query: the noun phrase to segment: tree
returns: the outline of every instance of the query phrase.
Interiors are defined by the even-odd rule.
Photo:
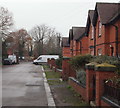
[[[20,57],[24,56],[25,50],[25,45],[27,41],[28,34],[26,30],[24,29],[20,29],[20,30],[16,32],[15,40],[16,42],[15,41],[18,51]]]
[[[34,42],[34,56],[36,57],[42,54],[60,54],[61,52],[60,53],[60,48],[61,34],[56,31],[55,28],[49,27],[45,25],[41,25],[34,27],[29,33],[29,34],[32,38]]]
[[[32,56],[33,52],[33,47],[32,43],[33,45],[32,38],[28,35],[26,38],[26,44],[25,44],[27,51],[28,56]]]
[[[4,7],[0,7],[0,39],[2,42],[1,41],[2,45],[2,55],[3,59],[5,57],[7,57],[7,51],[6,47],[7,47],[6,43],[6,39],[8,36],[10,28],[13,26],[13,20],[12,13],[11,13],[6,9]]]
[[[6,9],[4,7],[0,7],[0,34],[2,38],[2,40],[6,40],[5,39],[9,33],[9,31],[13,25],[14,24],[13,21],[12,13],[11,13]]]
[[[39,25],[41,26],[37,26],[32,29],[29,33],[29,34],[32,38],[34,42],[34,50],[38,52],[34,55],[39,56],[41,54],[43,54],[43,49],[44,41],[47,36],[48,28],[46,25]]]

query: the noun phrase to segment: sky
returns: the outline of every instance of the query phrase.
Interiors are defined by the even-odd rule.
[[[28,31],[29,31],[34,27],[37,25],[45,24],[48,26],[56,28],[56,30],[62,34],[63,37],[68,36],[69,32],[69,29],[71,29],[73,25],[74,26],[85,27],[86,25],[88,10],[94,10],[96,2],[119,2],[120,0],[0,0],[0,6],[2,6],[6,8],[11,12],[12,12],[15,24],[15,28],[18,29],[24,28],[25,29]]]

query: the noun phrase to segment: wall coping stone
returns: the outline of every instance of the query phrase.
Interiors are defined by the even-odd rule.
[[[97,63],[93,62],[92,62],[87,64],[86,63],[85,68],[90,70],[94,70],[96,64],[97,66]]]
[[[102,100],[106,103],[110,105],[111,106],[115,107],[120,108],[120,106],[114,102],[104,96],[102,96],[101,99]]]
[[[57,71],[62,72],[64,70],[60,69],[57,68],[56,70],[59,70]]]
[[[109,72],[107,71],[111,72],[116,71],[116,66],[114,65],[109,64],[105,63],[101,63],[103,64],[96,65],[95,68],[96,71],[106,71]]]
[[[73,77],[69,77],[69,80],[71,80],[78,84],[79,85],[84,88],[86,88],[86,86],[82,84],[77,80]]]

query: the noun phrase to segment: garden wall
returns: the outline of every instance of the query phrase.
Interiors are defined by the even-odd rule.
[[[76,77],[76,73],[72,68],[72,67],[69,62],[70,59],[68,58],[64,58],[62,62],[62,70],[57,69],[56,65],[55,64],[55,60],[49,60],[48,63],[51,67],[53,69],[57,72],[60,72],[64,81],[64,79],[69,79],[68,82],[70,86],[72,86],[77,93],[80,94],[85,101],[90,103],[91,101],[95,102],[96,106],[102,106],[106,107],[105,106],[109,108],[110,106],[110,108],[114,105],[116,104],[110,104],[114,102],[110,101],[112,102],[109,102],[104,99],[101,98],[104,97],[104,91],[105,93],[104,88],[105,90],[104,85],[104,81],[109,78],[111,78],[116,75],[115,74],[114,71],[115,71],[115,67],[106,66],[102,66],[105,64],[102,64],[98,66],[97,67],[92,64],[86,65],[86,85],[81,84],[80,82],[75,79]],[[55,68],[55,69],[53,68],[54,66]]]
[[[75,78],[71,77],[69,77],[69,81],[68,82],[70,86],[72,86],[75,91],[82,96],[83,99],[86,100],[86,87],[78,82]]]

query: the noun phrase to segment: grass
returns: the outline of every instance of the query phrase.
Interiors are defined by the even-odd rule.
[[[46,70],[50,69],[48,65],[43,65],[44,70]]]
[[[64,103],[71,103],[73,107],[74,106],[89,106],[89,104],[88,104],[82,99],[81,95],[75,92],[73,88],[69,85],[68,86],[67,82],[58,80],[62,77],[61,76],[60,73],[56,72],[55,72],[49,69],[51,68],[47,67],[49,66],[47,65],[42,66],[44,67],[45,72],[48,82],[48,83],[52,89],[57,90],[58,92],[58,94],[55,94],[60,98],[57,100],[60,100]],[[59,86],[60,85],[66,85],[64,86],[60,86],[59,89],[53,87]],[[62,93],[59,93],[60,92]]]
[[[48,83],[51,85],[54,85],[62,83],[61,82],[59,79],[61,77],[60,74],[61,73],[55,72],[51,70],[50,69],[48,65],[43,65],[44,71],[45,69],[46,78],[48,79]]]
[[[59,79],[57,80],[48,80],[48,83],[51,85],[58,85],[62,83]]]
[[[45,72],[47,79],[54,78],[60,78],[60,74],[58,72],[50,71],[45,71]]]
[[[66,98],[66,101],[71,102],[75,105],[73,106],[89,106],[89,104],[83,100],[80,94],[76,93],[73,87],[69,85],[68,84],[67,89],[69,89],[71,91],[74,97],[79,97],[76,99],[72,99],[68,98],[70,97]],[[79,102],[79,100],[80,100],[80,101]]]
[[[56,72],[55,72],[51,70],[50,69],[48,65],[43,65],[43,69],[44,68],[47,79],[54,78],[60,78],[60,73]]]

